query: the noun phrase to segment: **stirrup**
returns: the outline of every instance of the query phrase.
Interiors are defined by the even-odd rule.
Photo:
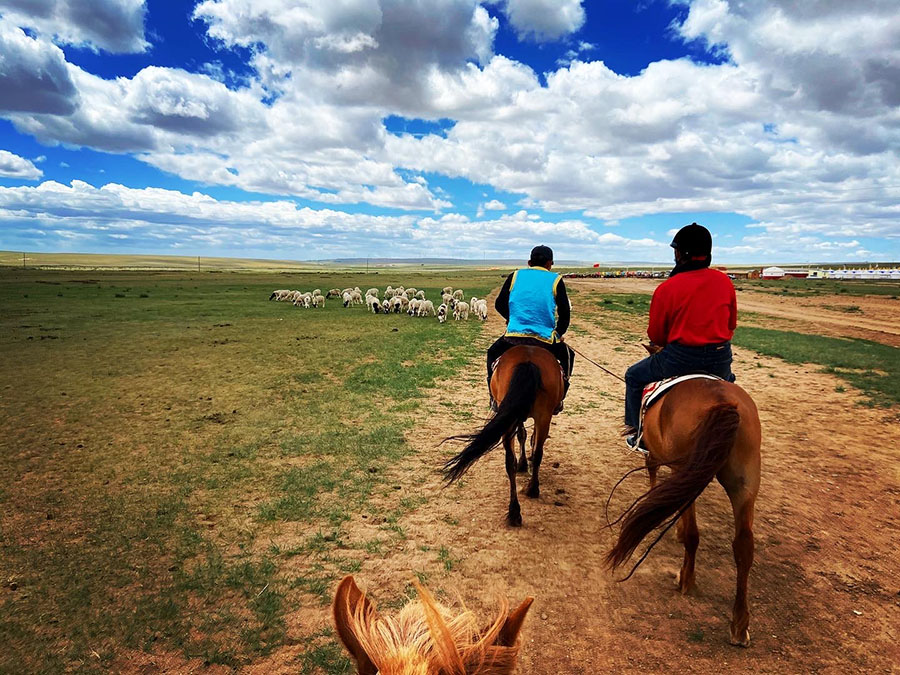
[[[649,455],[649,450],[641,444],[643,438],[639,438],[637,433],[635,432],[624,437],[625,444],[631,451],[637,452],[645,457]]]

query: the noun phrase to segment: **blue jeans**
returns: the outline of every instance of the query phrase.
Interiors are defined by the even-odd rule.
[[[668,344],[659,352],[631,366],[625,373],[626,390],[625,399],[625,425],[636,428],[639,420],[641,399],[644,386],[666,378],[695,373],[705,373],[720,377],[730,382],[734,382],[735,378],[731,371],[732,353],[730,342],[696,347],[685,346],[675,343]]]

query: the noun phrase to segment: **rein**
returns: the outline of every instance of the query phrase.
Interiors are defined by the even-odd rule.
[[[572,347],[573,351],[578,354],[587,361],[594,365],[603,371],[619,380],[624,383],[625,382],[624,378],[609,370],[607,368],[593,360],[588,357],[580,351],[570,344],[568,345]]]

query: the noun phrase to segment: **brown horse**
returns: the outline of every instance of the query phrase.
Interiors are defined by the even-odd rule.
[[[347,576],[338,585],[333,604],[333,613],[338,636],[357,664],[357,672],[361,675],[507,675],[515,670],[519,648],[518,635],[533,598],[526,598],[518,608],[510,613],[506,601],[501,601],[496,618],[486,629],[481,629],[475,616],[467,610],[456,615],[439,604],[425,588],[415,582],[419,598],[418,602],[410,602],[394,617],[382,618],[369,599],[357,586],[352,576]]]
[[[629,559],[643,539],[659,525],[665,526],[631,571],[632,573],[666,531],[677,521],[678,538],[684,545],[684,558],[678,581],[680,591],[687,594],[695,585],[694,563],[699,540],[694,502],[715,476],[724,488],[732,504],[735,526],[735,535],[732,546],[737,570],[736,592],[730,629],[732,645],[749,646],[749,614],[747,598],[748,578],[754,555],[753,522],[754,506],[760,483],[760,454],[761,432],[757,408],[748,394],[737,385],[719,380],[695,379],[676,384],[645,416],[643,438],[648,449],[647,466],[652,488],[623,513],[623,524],[617,543],[607,556],[607,563],[614,569]],[[656,477],[659,466],[670,466],[673,473],[665,480],[657,484]]]
[[[442,471],[448,484],[460,478],[474,462],[496,446],[502,440],[506,454],[506,468],[510,485],[510,497],[507,521],[512,526],[520,526],[522,522],[516,487],[516,472],[527,472],[528,465],[525,455],[525,421],[530,418],[535,419],[531,446],[532,476],[525,493],[528,497],[536,498],[540,496],[539,470],[543,455],[543,447],[548,435],[553,412],[563,396],[564,386],[560,364],[548,350],[538,346],[516,345],[503,354],[491,379],[491,393],[499,403],[498,411],[479,432],[469,435],[455,436],[445,440],[462,440],[467,442],[465,449],[446,463]],[[517,436],[520,444],[520,456],[518,462],[513,447],[513,438]]]

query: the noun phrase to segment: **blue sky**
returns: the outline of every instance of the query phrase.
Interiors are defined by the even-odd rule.
[[[900,17],[891,1],[794,3],[787,0],[664,0],[588,2],[577,0],[398,0],[145,2],[138,0],[49,0],[39,5],[18,0],[0,0],[0,243],[0,249],[317,259],[336,257],[524,257],[537,242],[553,246],[559,259],[670,262],[670,235],[680,226],[697,220],[712,229],[718,263],[900,261],[900,127]]]

